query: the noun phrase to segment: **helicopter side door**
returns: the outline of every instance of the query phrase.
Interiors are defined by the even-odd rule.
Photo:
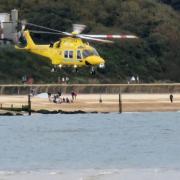
[[[63,63],[66,65],[70,64],[69,65],[75,64],[73,63],[75,62],[74,55],[74,51],[72,50],[64,50],[64,55],[63,60],[64,58]]]
[[[75,65],[82,66],[83,64],[83,58],[82,51],[80,50],[74,50],[76,51],[70,50],[64,50],[63,64],[68,65]]]

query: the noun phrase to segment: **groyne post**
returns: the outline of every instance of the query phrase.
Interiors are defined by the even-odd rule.
[[[122,104],[121,91],[119,93],[119,113],[122,113]]]
[[[100,93],[99,103],[102,103],[102,98]]]
[[[28,97],[28,114],[31,115],[31,96],[29,92]]]

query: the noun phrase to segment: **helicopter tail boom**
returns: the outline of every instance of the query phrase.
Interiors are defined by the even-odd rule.
[[[39,45],[35,44],[35,43],[31,37],[30,32],[27,30],[23,32],[23,35],[26,42],[26,45],[22,47],[17,45],[15,46],[16,48],[17,49],[30,51],[31,52],[42,56],[47,57],[49,58],[51,53],[50,53],[48,49],[49,47],[49,45]]]

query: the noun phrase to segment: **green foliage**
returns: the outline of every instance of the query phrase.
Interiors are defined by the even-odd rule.
[[[27,19],[29,22],[65,31],[71,32],[71,25],[74,23],[80,23],[85,24],[89,27],[85,31],[85,33],[111,34],[127,33],[139,36],[139,40],[126,40],[116,41],[114,45],[93,43],[92,45],[96,47],[101,55],[106,61],[106,69],[102,70],[98,70],[96,76],[92,78],[89,74],[89,68],[82,69],[78,74],[73,74],[71,69],[52,74],[50,71],[50,62],[46,59],[24,52],[20,52],[11,48],[0,48],[0,83],[15,82],[20,82],[23,75],[26,74],[33,76],[36,82],[57,82],[58,77],[69,76],[71,82],[92,82],[113,83],[126,82],[129,77],[133,75],[138,75],[143,82],[167,81],[173,81],[180,82],[180,22],[180,14],[168,5],[161,3],[164,2],[172,5],[178,7],[179,1],[177,0],[168,1],[152,0],[95,0],[80,0],[76,1],[72,0],[54,0],[50,1],[46,0],[1,0],[0,8],[0,12],[7,12],[14,8],[20,9],[20,19]],[[48,43],[52,40],[58,39],[58,36],[34,35],[36,42],[42,43]]]
[[[178,10],[180,10],[180,0],[158,0],[160,1],[167,4],[172,6],[174,8]]]
[[[25,75],[29,77],[33,77],[36,83],[37,82],[45,82],[43,81],[52,82],[54,78],[55,80],[55,75],[50,72],[50,64],[48,60],[43,60],[34,55],[24,52],[19,51],[19,52],[12,47],[2,47],[4,48],[0,48],[0,51],[4,53],[0,53],[0,64],[1,62],[0,71],[0,83],[17,83],[21,82],[23,76]]]

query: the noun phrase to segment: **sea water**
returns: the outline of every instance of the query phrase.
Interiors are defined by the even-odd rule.
[[[167,179],[180,180],[180,112],[165,112],[163,113],[126,113],[120,114],[116,113],[104,114],[87,114],[65,115],[61,114],[53,115],[48,115],[34,114],[31,116],[26,116],[0,117],[0,180],[39,180],[40,178],[44,180],[122,180],[153,180],[162,180]]]

